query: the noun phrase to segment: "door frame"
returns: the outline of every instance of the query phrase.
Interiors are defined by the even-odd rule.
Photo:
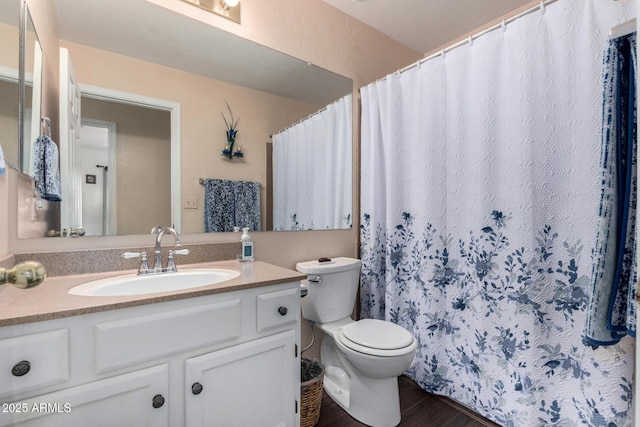
[[[170,112],[171,166],[171,226],[179,233],[181,233],[181,127],[181,107],[180,103],[101,87],[81,83],[80,86],[81,95],[90,98],[159,110]],[[173,173],[174,170],[179,170],[180,173]]]

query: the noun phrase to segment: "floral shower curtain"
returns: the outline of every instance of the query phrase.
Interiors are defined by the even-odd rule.
[[[351,185],[352,171],[352,95],[350,94],[327,106],[316,114],[273,136],[273,218],[275,230],[343,229],[352,227],[352,189]]]
[[[452,397],[503,426],[620,426],[631,425],[633,342],[629,337],[610,347],[592,347],[583,342],[599,197],[599,157],[602,110],[602,54],[611,27],[633,17],[634,4],[596,0],[559,0],[540,11],[529,14],[446,54],[362,88],[361,200],[362,318],[382,318],[406,327],[420,342],[408,374],[428,391]]]

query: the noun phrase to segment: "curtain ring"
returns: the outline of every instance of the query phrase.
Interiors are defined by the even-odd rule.
[[[545,3],[545,2],[546,1],[542,0],[540,4],[540,11],[543,16],[545,13],[546,8]]]

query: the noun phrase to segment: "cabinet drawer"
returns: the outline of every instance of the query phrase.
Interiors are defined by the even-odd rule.
[[[0,396],[14,396],[24,392],[66,381],[69,376],[69,333],[67,328],[53,331],[22,336],[0,340]]]
[[[257,296],[257,331],[260,332],[290,324],[294,324],[298,320],[300,291],[296,286],[296,288],[262,294]]]
[[[96,372],[100,373],[200,347],[217,344],[236,339],[241,335],[241,299],[233,300],[127,319],[97,324],[95,328],[96,350]]]

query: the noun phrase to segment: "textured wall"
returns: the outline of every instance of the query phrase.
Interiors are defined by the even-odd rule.
[[[353,79],[356,89],[419,59],[422,55],[391,39],[368,26],[339,11],[321,0],[301,0],[294,2],[287,0],[242,0],[241,25],[207,12],[183,2],[177,2],[173,0],[148,0],[150,1],[269,47],[307,61]]]

